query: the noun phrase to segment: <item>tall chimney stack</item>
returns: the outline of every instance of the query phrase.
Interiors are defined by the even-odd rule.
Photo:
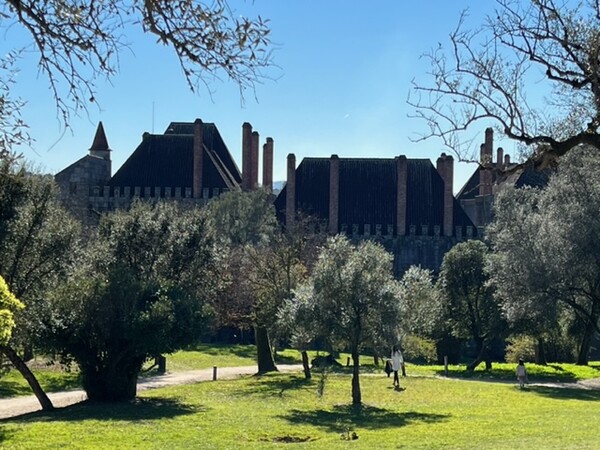
[[[453,157],[444,153],[437,159],[437,169],[444,183],[443,200],[443,236],[452,236],[454,223],[453,222],[454,207],[453,186]]]
[[[203,172],[203,123],[199,118],[194,123],[193,155],[193,185],[192,192],[193,198],[201,198],[202,194]]]
[[[406,218],[407,196],[407,158],[403,154],[395,158],[396,162],[397,178],[397,191],[396,214],[396,235],[402,236],[406,234]]]
[[[500,168],[502,167],[504,163],[503,158],[503,149],[502,147],[498,147],[497,152],[496,168]]]
[[[258,187],[258,181],[259,159],[259,133],[255,131],[252,132],[251,147],[251,180],[250,189],[255,191]]]
[[[296,178],[295,155],[291,153],[287,158],[287,171],[286,194],[286,227],[291,230],[295,221],[295,212],[296,197],[295,193],[296,185]]]
[[[510,155],[508,154],[507,153],[504,157],[504,165],[507,167],[511,164]]]
[[[272,192],[273,188],[273,140],[271,137],[267,137],[266,142],[263,146],[263,169],[262,182],[263,186],[268,192]]]
[[[333,154],[330,159],[330,172],[329,195],[329,211],[328,232],[333,235],[338,234],[339,228],[339,173],[340,161],[338,155]]]
[[[493,128],[489,127],[485,129],[485,153],[486,157],[484,162],[486,166],[487,165],[492,163],[493,147]]]
[[[242,131],[242,187],[241,185],[243,191],[247,191],[251,189],[251,167],[252,169],[251,160],[252,132],[252,127],[250,123],[246,122],[242,125],[243,130]]]

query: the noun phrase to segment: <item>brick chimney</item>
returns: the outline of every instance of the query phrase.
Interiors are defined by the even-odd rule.
[[[251,138],[251,178],[250,189],[255,191],[258,187],[258,181],[259,159],[259,133],[253,130]]]
[[[504,165],[507,167],[511,164],[510,155],[508,155],[508,154],[504,156]]]
[[[482,143],[480,152],[481,156],[480,166],[478,171],[479,175],[479,195],[483,196],[492,194],[492,173],[491,169],[493,146],[493,129],[488,127],[485,131],[485,140],[483,145]]]
[[[492,163],[493,147],[493,128],[489,127],[485,129],[485,147],[484,152],[486,156],[485,160],[483,161],[486,165]]]
[[[454,204],[453,189],[453,157],[444,153],[437,159],[437,170],[444,182],[443,201],[443,236],[452,236],[454,223],[453,222],[454,209],[453,208]]]
[[[338,155],[333,154],[330,159],[329,196],[329,211],[328,232],[333,235],[338,234],[339,228],[339,173],[340,161]]]
[[[272,192],[273,186],[273,140],[271,137],[267,137],[266,142],[263,146],[263,171],[262,180],[263,188],[267,190],[268,192]]]
[[[199,118],[194,123],[193,155],[193,187],[192,192],[193,198],[201,198],[202,194],[203,158],[203,123]]]
[[[247,191],[251,189],[251,155],[252,127],[250,123],[246,122],[242,126],[242,190]]]
[[[408,172],[407,167],[407,160],[406,156],[402,155],[395,158],[397,174],[397,191],[396,214],[396,234],[402,236],[406,234],[406,217],[407,195],[407,176]]]
[[[289,230],[292,227],[295,221],[295,211],[296,197],[295,193],[296,185],[296,180],[295,155],[290,153],[287,157],[287,171],[286,194],[286,226]]]
[[[501,169],[504,163],[503,158],[503,149],[502,147],[498,147],[497,152],[496,167]]]

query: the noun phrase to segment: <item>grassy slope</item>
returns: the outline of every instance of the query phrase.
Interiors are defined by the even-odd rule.
[[[358,412],[349,407],[351,387],[349,374],[329,374],[322,398],[317,395],[319,380],[318,374],[309,383],[298,374],[277,374],[231,381],[210,382],[144,392],[136,404],[82,404],[48,415],[38,413],[22,418],[0,422],[0,447],[17,448],[57,448],[67,446],[82,448],[269,448],[278,442],[307,440],[302,448],[321,448],[502,449],[536,448],[553,449],[598,449],[597,432],[600,392],[560,388],[534,387],[521,391],[512,383],[488,383],[471,380],[441,379],[414,376],[401,380],[407,390],[399,392],[391,389],[391,380],[379,372],[361,377],[364,408]],[[359,438],[351,442],[340,439],[347,431],[356,432]]]

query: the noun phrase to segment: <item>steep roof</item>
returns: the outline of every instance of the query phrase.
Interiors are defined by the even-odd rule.
[[[179,187],[184,188],[193,186],[193,157],[194,123],[172,122],[163,135],[156,135],[145,133],[142,141],[135,151],[115,174],[110,182],[110,186],[131,187]],[[225,189],[230,189],[241,183],[241,174],[215,125],[211,123],[203,123],[203,144],[204,148],[203,163],[203,187]]]
[[[361,227],[365,224],[378,225],[396,225],[397,177],[396,159],[352,158],[339,158],[339,223],[351,227],[354,223]],[[442,179],[429,159],[407,159],[407,185],[406,228],[405,233],[408,233],[411,225],[415,225],[419,235],[422,225],[429,225],[429,235],[434,233],[433,229],[436,225],[443,229],[443,206],[444,187]],[[326,219],[329,214],[329,158],[304,158],[296,169],[296,209]],[[474,226],[455,199],[454,204],[454,226]],[[285,211],[287,187],[284,187],[276,199],[275,206],[280,218],[284,219]]]
[[[511,183],[518,188],[526,186],[542,188],[546,186],[548,182],[550,174],[552,173],[552,169],[545,169],[539,172],[530,166],[521,172],[509,176],[501,183]],[[479,189],[481,169],[479,166],[471,176],[459,192],[456,197],[459,201],[461,200],[472,199],[479,195]],[[492,183],[496,183],[498,179],[498,172],[492,169]],[[495,163],[492,164],[493,169],[497,168]]]
[[[110,151],[109,147],[103,126],[101,120],[98,125],[92,145],[89,151]]]

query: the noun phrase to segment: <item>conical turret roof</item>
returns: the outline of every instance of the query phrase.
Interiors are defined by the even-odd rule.
[[[99,151],[110,151],[105,133],[101,120],[98,125],[94,139],[90,151],[94,152]]]

